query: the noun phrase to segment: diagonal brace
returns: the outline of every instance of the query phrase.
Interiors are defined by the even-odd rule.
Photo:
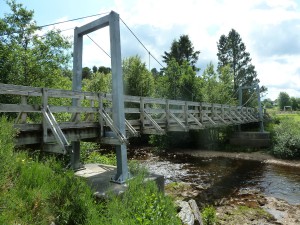
[[[122,144],[128,144],[128,140],[127,139],[114,124],[113,121],[104,109],[100,109],[102,110],[99,110],[99,112],[101,116],[105,121],[106,123],[116,135],[119,140]]]
[[[69,151],[70,147],[71,147],[65,136],[62,131],[57,122],[55,119],[55,118],[50,110],[49,106],[46,106],[46,110],[44,107],[42,110],[43,115],[50,128],[58,143],[61,147],[63,150],[63,152],[64,154]]]

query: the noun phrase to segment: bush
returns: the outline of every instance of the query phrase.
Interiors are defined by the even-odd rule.
[[[217,221],[216,212],[215,208],[212,206],[208,206],[203,209],[201,215],[202,213],[202,218],[204,225],[212,225],[216,224]]]
[[[174,205],[171,199],[160,192],[158,190],[156,183],[153,181],[144,182],[145,174],[141,174],[136,177],[128,182],[128,188],[122,196],[118,196],[112,195],[107,204],[103,210],[103,215],[105,215],[99,223],[105,225],[115,224],[126,225],[138,224],[145,225],[157,225],[168,224],[172,225],[181,224],[180,220],[176,215],[176,210]]]
[[[274,146],[272,152],[276,157],[285,158],[291,158],[300,157],[300,124],[296,119],[291,117],[292,118],[281,118],[280,123],[274,126],[274,133],[273,137],[274,141]]]
[[[3,117],[0,121],[0,155],[1,159],[0,168],[0,224],[51,224],[52,221],[56,224],[67,225],[87,224],[91,225],[104,224],[171,224],[181,224],[176,215],[176,210],[171,199],[159,192],[156,185],[153,181],[144,182],[145,172],[128,182],[128,188],[122,196],[111,195],[110,199],[105,202],[98,202],[94,199],[92,191],[83,178],[75,177],[73,171],[66,171],[62,166],[62,162],[50,157],[38,161],[38,157],[32,158],[25,153],[12,151],[14,146],[13,141],[14,132],[11,124]],[[135,162],[131,168],[135,171],[142,171]]]
[[[155,147],[155,151],[156,149],[157,153],[159,153],[169,148],[170,143],[168,142],[169,140],[167,134],[163,135],[150,135],[149,140],[149,144],[150,144]]]

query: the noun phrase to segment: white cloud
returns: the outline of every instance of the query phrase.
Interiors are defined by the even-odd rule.
[[[269,87],[269,93],[267,97],[276,98],[280,91],[285,91],[296,97],[300,97],[300,82],[299,73],[300,49],[299,38],[300,28],[299,24],[300,18],[299,3],[295,0],[212,0],[208,1],[198,0],[188,0],[184,1],[174,0],[165,0],[158,2],[150,0],[114,0],[109,7],[101,8],[101,12],[113,10],[121,15],[120,16],[157,59],[161,62],[161,55],[170,48],[171,42],[182,34],[188,34],[196,50],[200,50],[199,63],[202,68],[210,61],[217,64],[217,42],[222,34],[227,34],[233,28],[239,33],[251,56],[262,85]],[[122,57],[139,54],[148,65],[149,55],[121,22]],[[103,65],[110,66],[110,59],[93,43],[85,37],[83,66]],[[102,48],[109,52],[109,37],[106,31],[98,31],[90,35]],[[75,26],[80,26],[94,19],[90,18],[82,21],[77,21],[59,26],[61,30]],[[155,60],[151,59],[151,67],[159,67]],[[72,35],[74,31],[69,31],[68,35]],[[60,18],[64,20],[69,18]]]

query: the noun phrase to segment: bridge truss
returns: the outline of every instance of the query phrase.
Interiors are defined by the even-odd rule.
[[[60,153],[66,153],[70,151],[70,143],[73,141],[97,141],[103,143],[117,145],[128,143],[128,137],[143,134],[164,134],[168,131],[183,131],[196,130],[217,127],[237,125],[246,123],[259,122],[259,113],[257,109],[253,108],[219,104],[152,98],[148,97],[130,96],[124,96],[124,102],[125,124],[126,135],[122,134],[113,119],[112,94],[98,93],[42,88],[14,85],[4,84],[0,84],[0,94],[15,100],[14,104],[4,104],[0,103],[0,112],[9,112],[18,114],[14,126],[19,130],[19,134],[16,140],[16,146],[27,145],[40,144],[45,151]],[[75,106],[71,103],[75,100],[79,103]]]

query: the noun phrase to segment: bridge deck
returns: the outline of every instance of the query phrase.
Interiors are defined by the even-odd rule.
[[[13,113],[17,113],[15,127],[20,131],[16,143],[18,145],[41,144],[45,150],[60,152],[62,150],[53,150],[56,143],[65,135],[66,141],[75,141],[86,140],[118,145],[123,142],[126,142],[126,138],[119,134],[112,120],[112,94],[71,91],[4,84],[0,84],[0,112]],[[183,131],[241,124],[253,122],[258,122],[258,111],[253,108],[235,106],[209,103],[174,100],[134,96],[124,96],[126,126],[127,136],[137,136],[142,133],[147,134],[163,134],[167,131]],[[10,99],[11,104],[5,104],[5,99]],[[77,106],[72,106],[72,102],[77,99]]]

